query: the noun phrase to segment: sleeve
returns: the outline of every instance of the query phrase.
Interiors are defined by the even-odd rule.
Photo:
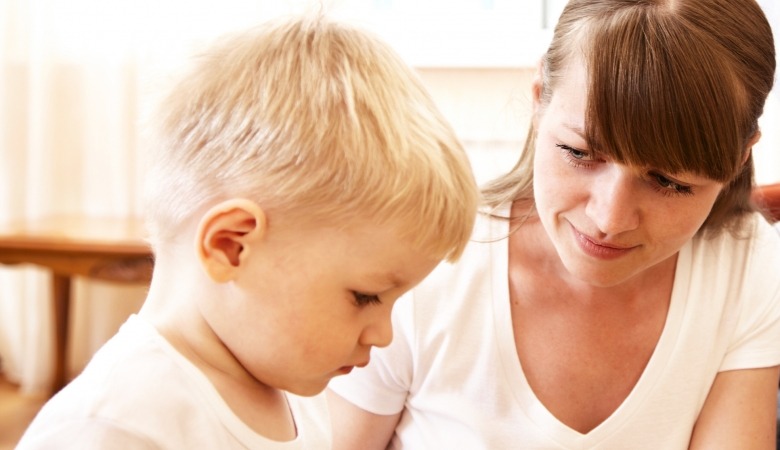
[[[756,229],[757,236],[749,247],[749,256],[743,269],[744,276],[742,279],[744,296],[739,299],[738,319],[731,342],[721,366],[721,371],[774,366],[780,364],[780,237],[774,228],[764,221],[759,220]]]
[[[370,363],[365,367],[354,370],[348,375],[335,378],[330,382],[329,387],[332,391],[360,408],[376,414],[390,415],[402,412],[412,382],[413,374],[413,362],[414,322],[413,293],[410,292],[397,301],[392,314],[393,342],[385,348],[372,348]]]
[[[141,450],[158,448],[154,443],[144,436],[121,427],[109,421],[94,419],[64,421],[30,430],[24,435],[16,448],[18,450],[36,450],[40,449],[79,450]]]

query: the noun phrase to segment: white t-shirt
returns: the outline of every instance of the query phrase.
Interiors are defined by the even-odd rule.
[[[167,342],[154,327],[138,316],[132,316],[95,355],[82,373],[49,401],[36,417],[21,439],[17,449],[268,449],[290,450],[331,448],[330,426],[324,395],[312,398],[304,398],[286,394],[295,421],[298,435],[296,439],[286,442],[273,441],[253,431],[235,415],[206,376]]]
[[[715,239],[696,238],[680,250],[667,321],[654,353],[632,392],[609,418],[585,435],[562,424],[538,401],[524,376],[514,345],[508,286],[507,221],[479,217],[472,242],[458,264],[441,264],[430,276],[394,307],[394,341],[387,348],[374,350],[369,366],[333,380],[329,388],[359,407],[380,415],[403,412],[392,443],[392,448],[417,449],[665,449],[687,449],[691,431],[718,371],[780,365],[780,235],[758,215],[751,224],[753,239],[736,239],[726,233]]]

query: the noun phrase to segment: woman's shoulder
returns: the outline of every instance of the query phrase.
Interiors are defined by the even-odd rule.
[[[757,212],[751,214],[742,221],[739,228],[732,230],[723,230],[716,234],[699,233],[692,241],[694,247],[703,251],[708,250],[715,250],[721,253],[725,251],[744,252],[774,253],[780,255],[780,237],[779,228],[769,223],[764,216]]]
[[[768,280],[780,280],[777,273],[780,266],[780,232],[759,213],[754,213],[744,221],[741,229],[733,231],[723,231],[715,236],[698,235],[690,242],[690,266],[693,274],[698,273],[709,276],[727,277],[735,282],[752,284],[757,283],[765,287]]]
[[[412,301],[409,307],[413,309],[415,317],[419,320],[423,318],[440,316],[443,311],[465,311],[489,301],[495,294],[496,282],[505,282],[507,275],[509,220],[482,210],[478,216],[471,239],[460,258],[454,262],[442,262],[417,286],[408,294]]]
[[[442,261],[421,284],[423,286],[441,283],[449,284],[453,277],[469,276],[474,277],[494,266],[495,262],[501,259],[502,253],[506,253],[508,237],[510,230],[508,216],[508,208],[500,209],[491,209],[483,208],[478,212],[473,231],[470,239],[463,253],[457,261],[452,262]]]

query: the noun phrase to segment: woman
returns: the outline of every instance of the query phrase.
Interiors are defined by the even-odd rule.
[[[395,308],[395,340],[388,348],[375,352],[368,367],[332,381],[331,403],[337,448],[448,448],[663,449],[686,448],[773,448],[780,355],[780,237],[749,202],[754,173],[750,149],[760,137],[757,122],[774,79],[775,61],[771,29],[755,0],[572,0],[563,11],[533,87],[534,118],[525,149],[516,168],[484,189],[485,213],[479,216],[472,243],[457,265],[443,264]]]

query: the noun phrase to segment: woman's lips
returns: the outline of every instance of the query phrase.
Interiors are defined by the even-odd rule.
[[[637,246],[626,247],[608,243],[600,242],[586,235],[581,233],[572,225],[572,230],[576,241],[581,250],[586,254],[595,258],[609,260],[619,258],[634,250]]]

